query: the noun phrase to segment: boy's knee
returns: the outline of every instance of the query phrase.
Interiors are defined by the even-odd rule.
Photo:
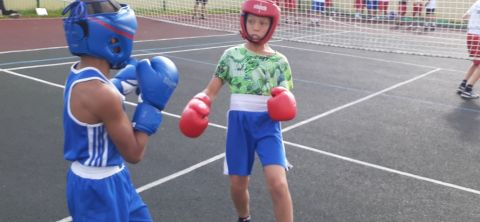
[[[274,178],[276,179],[271,179],[268,183],[268,187],[269,191],[273,194],[278,194],[278,195],[288,192],[288,184],[286,179],[284,178]]]
[[[231,178],[231,181],[230,186],[232,191],[237,192],[246,191],[248,188],[248,179],[240,177],[238,178]]]

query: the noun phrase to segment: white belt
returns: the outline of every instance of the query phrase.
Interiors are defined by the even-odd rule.
[[[244,111],[255,112],[266,112],[267,110],[267,100],[272,97],[268,96],[255,95],[245,94],[233,94],[231,95],[230,106],[230,110]]]
[[[126,167],[123,165],[119,166],[101,167],[96,167],[86,166],[77,161],[76,161],[72,163],[71,168],[72,172],[79,176],[83,178],[90,179],[96,179],[96,180],[105,178],[113,175],[123,170]]]

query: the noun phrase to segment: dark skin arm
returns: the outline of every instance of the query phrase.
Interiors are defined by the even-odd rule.
[[[131,122],[123,109],[120,96],[112,88],[98,80],[92,80],[76,84],[71,93],[71,101],[70,105],[73,115],[80,121],[85,123],[94,124],[102,122],[104,123],[109,136],[112,140],[120,153],[127,162],[135,164],[142,160],[143,158],[148,140],[148,135],[142,132],[134,131]]]

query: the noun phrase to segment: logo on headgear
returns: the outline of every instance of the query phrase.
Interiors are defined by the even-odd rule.
[[[267,6],[263,5],[255,4],[253,7],[253,8],[258,10],[267,11]]]

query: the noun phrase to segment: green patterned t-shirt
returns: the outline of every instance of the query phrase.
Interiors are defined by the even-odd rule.
[[[220,59],[214,74],[229,85],[231,93],[238,94],[248,94],[269,96],[271,89],[277,86],[282,86],[289,89],[293,88],[292,76],[290,66],[286,57],[282,54],[278,52],[269,56],[258,55],[249,50],[243,45],[232,47],[226,50]]]

